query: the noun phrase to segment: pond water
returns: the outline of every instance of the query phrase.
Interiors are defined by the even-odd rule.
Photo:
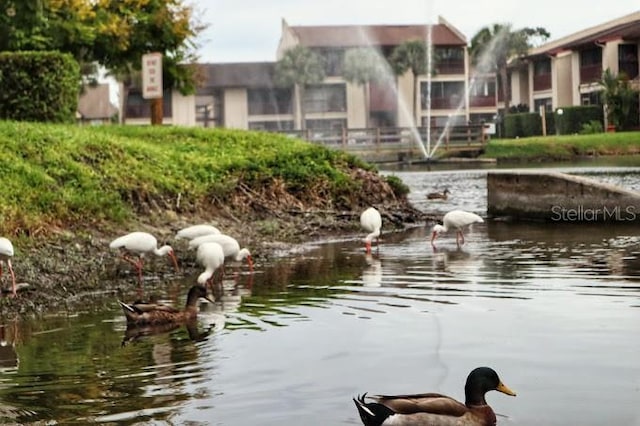
[[[79,312],[22,323],[6,322],[0,329],[0,424],[46,424],[355,425],[361,424],[351,398],[360,393],[400,393],[436,391],[462,399],[465,377],[475,366],[488,365],[496,369],[505,383],[519,394],[514,398],[493,391],[486,397],[498,415],[498,425],[640,425],[640,233],[637,225],[512,224],[487,220],[468,231],[466,244],[458,250],[453,235],[443,236],[434,252],[425,227],[384,234],[382,244],[367,257],[360,241],[343,241],[321,245],[310,251],[257,266],[255,274],[229,275],[215,304],[203,303],[197,325],[151,334],[152,330],[128,330],[116,301]],[[486,169],[450,171],[394,170],[412,189],[411,198],[420,209],[442,212],[458,206],[485,215]],[[636,189],[640,188],[640,169],[596,167],[577,171]],[[195,276],[178,279],[147,284],[146,289],[179,306]],[[426,204],[424,193],[446,187],[453,193],[448,201]]]

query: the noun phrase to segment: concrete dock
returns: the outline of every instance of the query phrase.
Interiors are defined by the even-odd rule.
[[[487,214],[491,217],[503,217],[512,219],[563,222],[640,222],[640,193],[584,177],[555,172],[545,172],[533,171],[520,171],[490,172],[487,176]]]

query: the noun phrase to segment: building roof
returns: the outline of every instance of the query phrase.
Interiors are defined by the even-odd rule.
[[[341,25],[327,26],[291,26],[290,28],[298,38],[301,45],[309,47],[350,47],[373,46],[397,46],[408,40],[427,40],[428,25]],[[466,46],[467,42],[462,35],[445,23],[431,25],[432,31],[431,38],[434,45],[459,46]]]
[[[253,87],[269,87],[274,86],[275,62],[246,62],[242,63],[209,63],[201,65],[204,78],[201,87],[214,88]]]
[[[624,16],[583,30],[542,45],[531,50],[527,56],[550,55],[554,55],[563,51],[571,50],[588,45],[618,39],[625,39],[636,40],[640,38],[640,11],[637,11]]]
[[[105,83],[94,86],[86,86],[83,93],[79,97],[77,110],[83,120],[98,120],[109,119],[118,113],[118,108],[111,103],[110,98],[110,85]]]

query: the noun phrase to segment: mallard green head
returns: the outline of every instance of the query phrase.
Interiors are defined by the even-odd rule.
[[[486,367],[478,367],[469,373],[465,386],[465,403],[467,406],[472,405],[486,405],[485,394],[489,391],[495,390],[513,396],[517,394],[504,385],[501,381],[497,373],[492,368]]]

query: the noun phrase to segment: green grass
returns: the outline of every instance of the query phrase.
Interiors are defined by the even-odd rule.
[[[484,157],[493,158],[500,160],[566,160],[585,155],[612,155],[635,154],[640,153],[640,132],[618,132],[614,133],[602,133],[583,135],[549,136],[545,137],[534,137],[515,139],[505,139],[493,140],[488,143],[485,150]]]
[[[204,202],[214,196],[223,200],[240,182],[250,188],[261,188],[262,183],[280,179],[291,192],[323,183],[337,193],[358,190],[358,183],[352,180],[348,172],[353,167],[372,168],[353,156],[280,135],[236,130],[145,126],[141,127],[121,126],[89,127],[0,121],[0,180],[3,184],[0,199],[0,231],[4,234],[30,233],[50,225],[68,226],[73,225],[90,226],[95,223],[106,221],[122,222],[135,217],[136,203],[142,200],[183,200],[192,204]]]

